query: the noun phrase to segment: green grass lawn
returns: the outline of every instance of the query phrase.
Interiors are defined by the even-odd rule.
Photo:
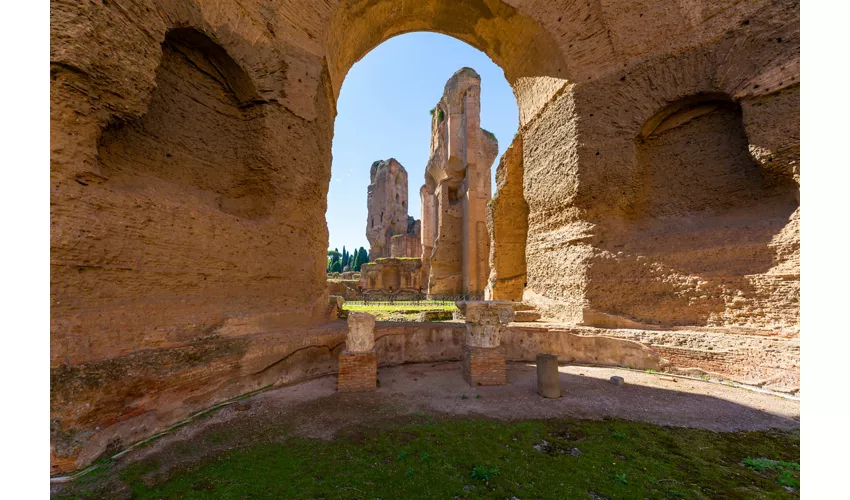
[[[394,499],[510,498],[595,499],[704,499],[797,498],[799,486],[799,432],[773,432],[713,433],[709,431],[663,427],[622,421],[551,420],[513,423],[484,420],[435,420],[424,415],[401,423],[385,423],[376,428],[349,428],[333,442],[287,437],[285,431],[271,441],[239,447],[164,477],[155,474],[160,464],[152,458],[119,470],[103,472],[89,481],[92,487],[110,475],[128,485],[136,498],[259,498],[338,499],[371,498]],[[198,437],[189,448],[228,439],[220,431]],[[65,498],[99,498],[103,491],[90,490],[75,492],[65,491]]]
[[[401,302],[393,304],[385,303],[376,304],[372,303],[357,302],[351,303],[347,302],[343,305],[343,309],[348,311],[365,312],[369,313],[375,316],[378,321],[397,320],[417,321],[420,313],[424,311],[452,311],[456,309],[454,302],[443,301],[422,301],[418,302]]]

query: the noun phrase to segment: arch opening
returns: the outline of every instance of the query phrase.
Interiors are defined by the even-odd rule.
[[[356,224],[357,212],[368,211],[367,239],[371,262],[385,258],[416,259],[422,268],[406,263],[401,271],[419,273],[420,277],[401,276],[402,289],[429,292],[431,282],[437,287],[437,295],[462,294],[471,285],[481,297],[488,278],[489,240],[486,225],[486,202],[491,198],[496,158],[516,135],[519,119],[515,93],[506,80],[504,72],[490,57],[464,42],[438,33],[410,33],[392,38],[373,50],[351,70],[341,91],[335,127],[333,161],[327,213],[331,249],[362,238],[364,226]],[[432,278],[431,257],[435,257],[435,271],[453,276]],[[476,248],[468,262],[461,249],[465,246]],[[420,196],[408,199],[408,192],[419,188]],[[442,203],[434,194],[437,189],[445,190]],[[361,276],[363,288],[368,289],[369,280]],[[356,188],[360,182],[370,184],[361,191]],[[467,228],[464,214],[473,213]],[[391,159],[374,161],[374,157]],[[344,218],[346,228],[338,222]]]

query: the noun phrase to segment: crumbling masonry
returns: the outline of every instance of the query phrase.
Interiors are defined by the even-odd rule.
[[[500,334],[506,360],[532,360],[541,349],[567,361],[716,374],[723,378],[791,393],[800,391],[800,3],[796,0],[708,0],[636,2],[632,0],[420,0],[292,0],[288,1],[128,0],[105,2],[51,0],[50,143],[51,472],[65,474],[172,425],[193,413],[254,389],[336,372],[346,326],[328,322],[326,210],[337,99],[349,68],[382,42],[411,30],[446,33],[483,51],[500,66],[517,99],[520,127],[502,196],[525,217],[525,246],[519,233],[503,241],[498,202],[493,202],[494,292],[524,271],[521,296],[550,322],[543,326],[509,324]],[[432,291],[481,291],[486,281],[485,207],[492,144],[473,122],[476,78],[465,70],[452,82],[466,97],[448,92],[434,116],[432,160],[422,199],[431,216],[422,220],[422,243]],[[463,325],[422,323],[395,327],[376,325],[376,355],[381,363],[462,359]],[[502,241],[513,244],[516,261],[502,267]],[[465,133],[466,143],[453,142],[450,131]]]
[[[422,250],[423,268],[427,276],[429,296],[463,294],[482,296],[489,276],[489,239],[486,223],[486,208],[491,196],[491,166],[498,153],[498,144],[495,136],[480,127],[480,77],[472,68],[463,68],[452,76],[446,85],[443,96],[435,108],[432,120],[431,154],[425,173],[425,183],[420,190],[422,217]]]

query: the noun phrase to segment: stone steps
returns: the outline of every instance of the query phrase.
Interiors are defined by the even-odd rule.
[[[541,318],[541,314],[535,311],[529,310],[520,310],[515,313],[514,322],[533,322],[538,320]]]
[[[541,318],[541,314],[537,310],[536,306],[519,302],[514,302],[513,304],[515,313],[514,322],[533,322],[538,320]]]

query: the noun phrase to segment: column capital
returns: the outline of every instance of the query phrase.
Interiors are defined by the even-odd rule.
[[[514,318],[513,303],[506,301],[457,301],[456,305],[465,317],[467,333],[465,342],[467,346],[476,347],[498,347],[500,343],[500,337],[502,326],[509,324]]]

